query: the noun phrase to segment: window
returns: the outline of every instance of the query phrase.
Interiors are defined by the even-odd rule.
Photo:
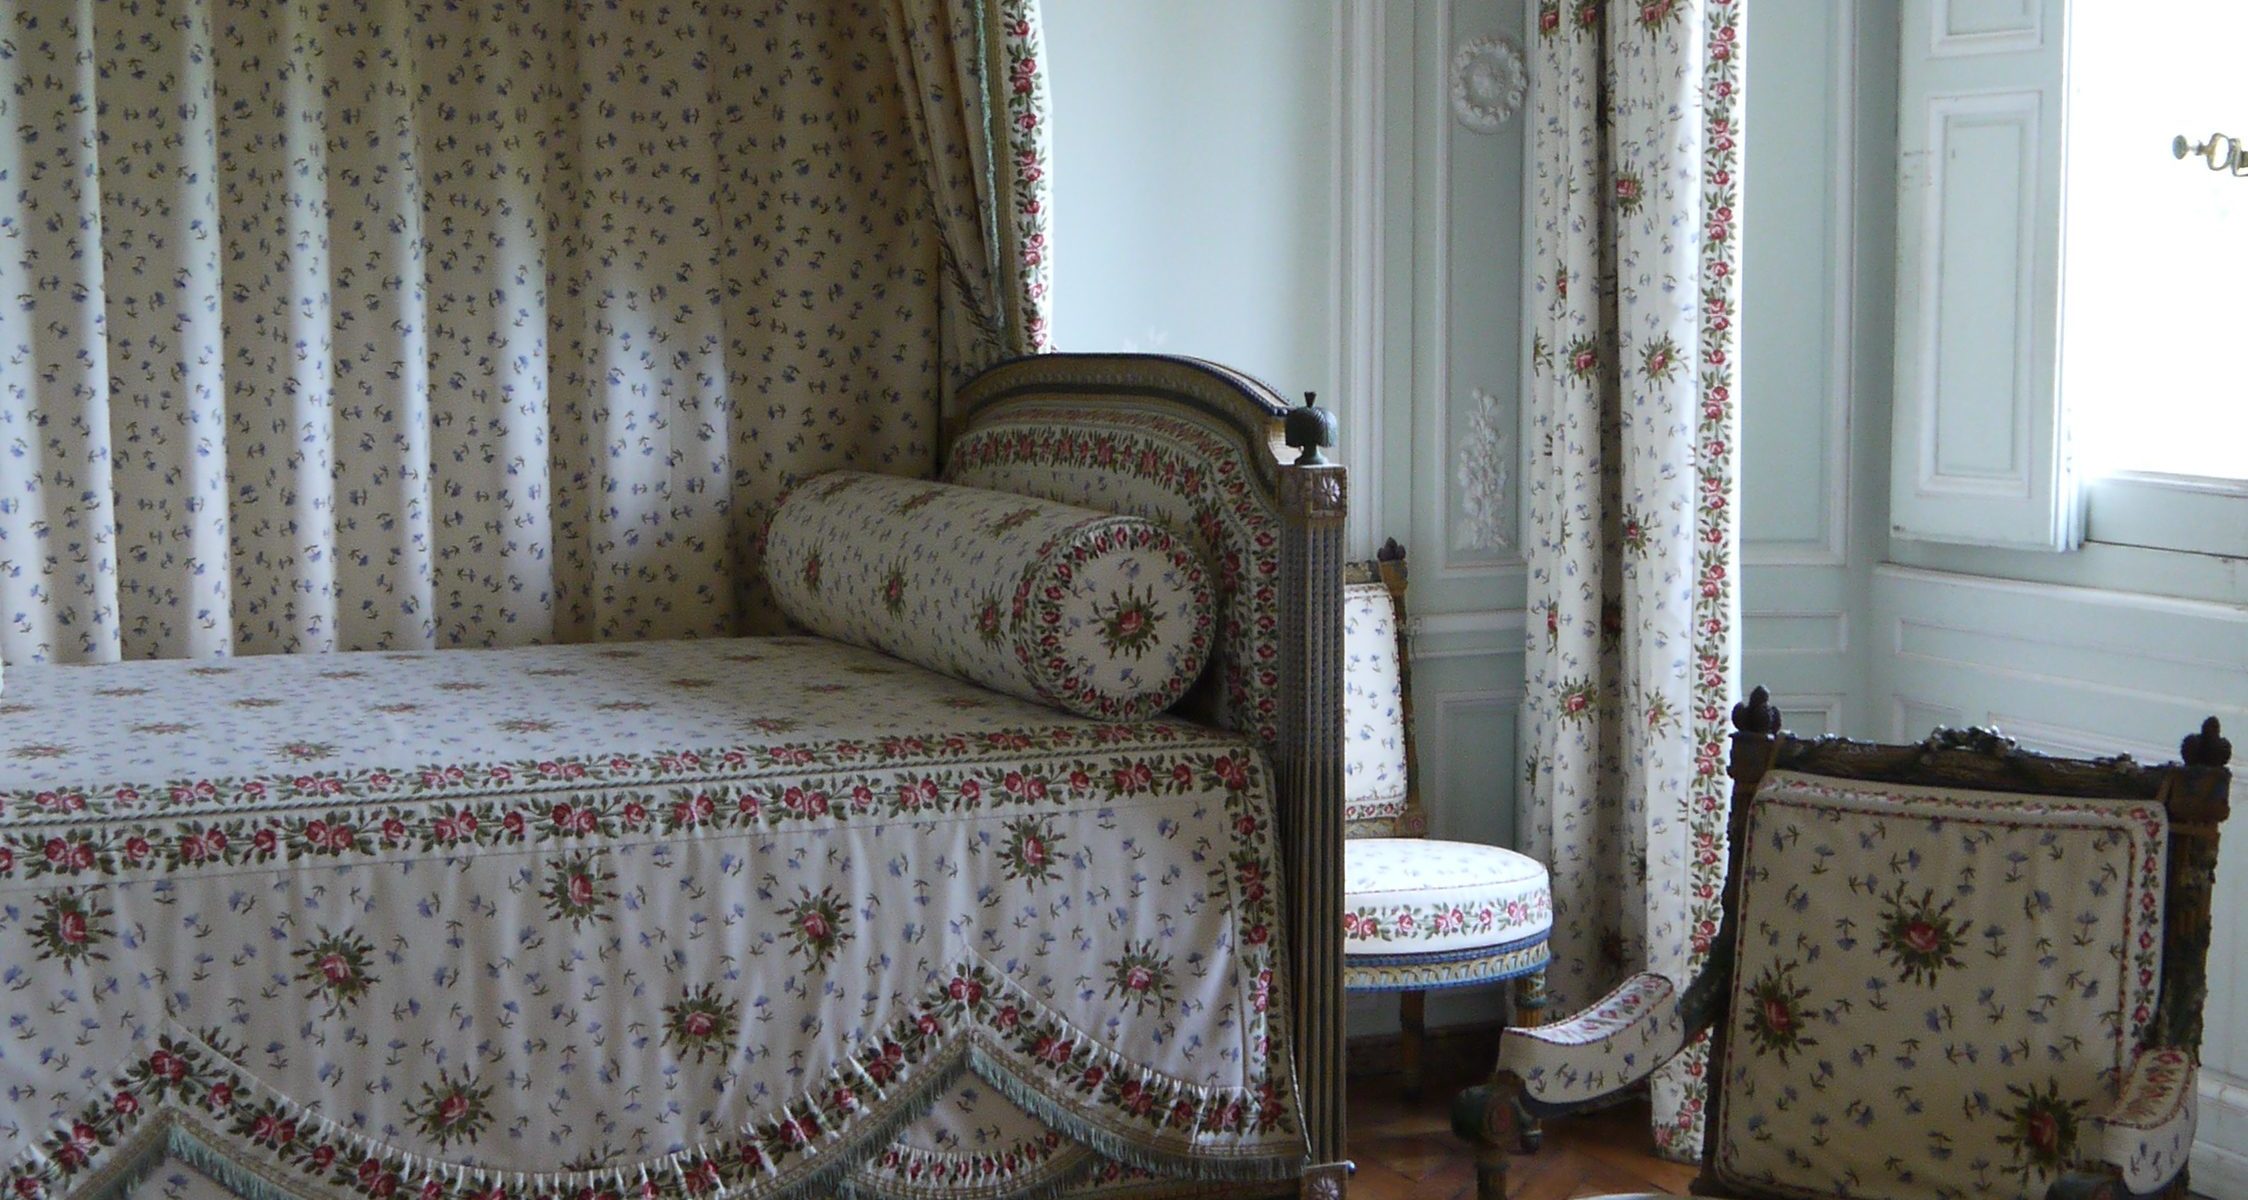
[[[2220,131],[2248,134],[2248,85],[2232,70],[2180,69],[2181,34],[2202,45],[2248,46],[2248,7],[2235,0],[2141,0],[2131,5],[2077,4],[2069,74],[2070,108],[2065,187],[2063,392],[2077,422],[2079,459],[2093,476],[2125,471],[2220,479],[2248,479],[2248,379],[2240,354],[2248,345],[2248,162],[2233,163],[2248,148]],[[2183,162],[2172,152],[2175,136],[2187,139]],[[2211,145],[2215,154],[2193,155],[2196,144]]]
[[[2133,4],[2076,3],[2071,13],[2065,182],[2062,395],[2077,463],[2085,478],[2088,539],[2187,551],[2248,552],[2248,359],[2248,159],[2248,146],[2226,135],[2248,135],[2248,88],[2236,71],[2200,69],[2180,57],[2184,45],[2248,46],[2248,7],[2237,0],[2138,0]],[[2181,162],[2171,144],[2182,136],[2187,156]]]
[[[2248,85],[2191,48],[2248,45],[2248,5],[2235,0],[2041,0],[2003,5],[1960,0],[1908,0],[1903,11],[1900,126],[1898,397],[1893,502],[1899,537],[2064,551],[2084,540],[2202,553],[2248,554],[2248,156],[2235,165],[2222,131],[2248,137]],[[2218,170],[2171,150],[2177,134],[2199,144],[2216,137]]]

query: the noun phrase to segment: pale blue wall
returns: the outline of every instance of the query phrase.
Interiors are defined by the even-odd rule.
[[[1332,389],[1328,336],[1335,319],[1333,220],[1334,7],[1291,0],[1131,0],[1047,0],[1043,7],[1052,74],[1055,276],[1054,341],[1063,350],[1136,350],[1210,357],[1253,373],[1286,392]]]

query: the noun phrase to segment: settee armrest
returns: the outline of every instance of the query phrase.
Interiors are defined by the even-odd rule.
[[[1497,1066],[1501,1075],[1510,1074],[1520,1080],[1522,1105],[1532,1117],[1556,1115],[1603,1101],[1645,1080],[1660,1064],[1679,1052],[1695,1031],[1673,982],[1660,974],[1640,973],[1631,977],[1587,1008],[1559,1021],[1532,1028],[1508,1028],[1502,1034]]]
[[[2185,1168],[2194,1140],[2197,1121],[2197,1065],[2192,1052],[2176,1047],[2157,1047],[2141,1051],[2133,1060],[2114,1104],[2107,1111],[2091,1115],[2079,1143],[2086,1168],[2058,1181],[2049,1194],[2052,1200],[2097,1196],[2145,1196],[2166,1194]]]
[[[1536,1148],[1539,1120],[1599,1104],[1640,1083],[1713,1021],[1717,1006],[1709,1002],[1727,977],[1726,962],[1716,962],[1682,994],[1668,978],[1651,972],[1634,975],[1592,1005],[1560,1021],[1532,1028],[1513,1027],[1503,1030],[1496,1071],[1491,1082],[1464,1090],[1453,1103],[1454,1131],[1477,1147],[1478,1196],[1504,1196],[1508,1153]]]

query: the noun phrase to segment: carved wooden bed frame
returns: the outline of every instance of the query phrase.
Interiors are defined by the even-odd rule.
[[[1244,495],[1277,518],[1277,582],[1270,612],[1233,608],[1225,619],[1239,622],[1246,610],[1275,666],[1227,661],[1223,636],[1207,683],[1229,683],[1229,672],[1255,672],[1270,685],[1253,708],[1219,699],[1210,721],[1257,734],[1275,763],[1285,885],[1293,1044],[1309,1155],[1296,1188],[1303,1196],[1342,1197],[1350,1166],[1344,1159],[1344,1008],[1341,943],[1343,790],[1342,697],[1342,589],[1346,472],[1319,452],[1333,441],[1333,421],[1323,410],[1290,407],[1272,388],[1242,373],[1197,359],[1131,354],[1046,354],[1000,363],[963,386],[947,449],[945,477],[1077,503],[1102,503],[1065,477],[1082,445],[1065,441],[1056,455],[1043,446],[1018,456],[994,477],[962,464],[978,452],[989,467],[991,441],[1073,434],[1070,425],[1036,425],[1043,409],[1062,407],[1126,419],[1178,420],[1223,438],[1240,457]],[[1272,1191],[1270,1184],[1190,1188],[1197,1194]]]

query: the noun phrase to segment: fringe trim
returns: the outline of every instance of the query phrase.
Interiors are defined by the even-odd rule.
[[[266,1173],[227,1154],[176,1122],[170,1129],[166,1147],[170,1155],[242,1200],[303,1200],[303,1195],[270,1177]],[[162,1164],[160,1159],[150,1167]],[[119,1197],[101,1200],[123,1200]]]
[[[1009,1189],[1003,1185],[959,1188],[910,1185],[886,1190],[878,1180],[865,1177],[864,1173],[844,1181],[838,1193],[842,1200],[1058,1200],[1085,1180],[1100,1164],[1100,1155],[1086,1147],[1080,1147],[1084,1152],[1081,1157],[1018,1188]]]
[[[975,1074],[1045,1125],[1111,1159],[1144,1170],[1196,1181],[1221,1182],[1270,1182],[1300,1177],[1307,1160],[1303,1154],[1214,1159],[1148,1149],[1077,1115],[1017,1075],[1009,1067],[972,1041],[969,1048],[969,1062]]]
[[[1300,1177],[1305,1162],[1301,1156],[1268,1155],[1230,1159],[1208,1159],[1145,1148],[1074,1113],[1026,1081],[973,1039],[931,1066],[911,1095],[900,1097],[882,1116],[861,1122],[849,1136],[766,1192],[763,1200],[805,1200],[827,1192],[851,1200],[930,1200],[945,1197],[973,1197],[977,1200],[1058,1200],[1096,1168],[1103,1157],[1174,1179],[1192,1182],[1274,1182]],[[888,1189],[859,1169],[940,1103],[971,1073],[1035,1118],[1092,1153],[1015,1188],[937,1189]],[[143,1135],[147,1142],[87,1186],[68,1193],[68,1200],[126,1200],[172,1159],[198,1172],[243,1200],[300,1200],[325,1191],[302,1192],[188,1127],[178,1115],[166,1114],[162,1126]],[[570,1173],[577,1181],[606,1175],[628,1189],[627,1168]]]

